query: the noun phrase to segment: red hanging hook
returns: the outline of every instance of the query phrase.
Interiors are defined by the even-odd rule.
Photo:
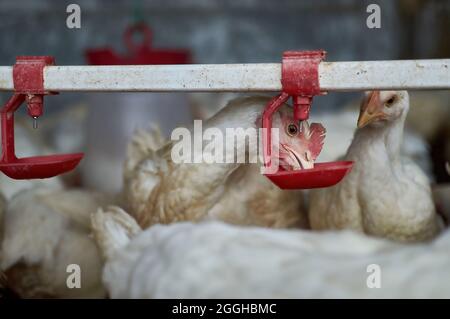
[[[17,58],[16,63],[13,69],[13,77],[15,92],[5,105],[1,110],[1,132],[2,154],[0,160],[0,171],[11,178],[16,179],[26,179],[49,178],[69,171],[75,168],[83,157],[82,153],[30,157],[24,158],[17,158],[15,154],[14,131],[14,113],[24,101],[27,103],[28,114],[35,119],[43,114],[43,96],[56,93],[45,91],[44,86],[44,67],[48,65],[53,65],[54,61],[53,57],[47,56],[22,56]]]
[[[155,64],[159,65],[164,64],[185,64],[191,62],[191,55],[189,51],[184,49],[168,49],[152,48],[152,31],[145,23],[141,22],[127,27],[123,36],[123,41],[129,53],[123,56],[111,48],[107,47],[103,48],[90,49],[86,50],[86,57],[89,63],[93,65],[136,65]],[[140,43],[133,42],[133,36],[139,33],[142,37]]]
[[[263,152],[264,164],[266,168],[272,166],[272,156],[271,152],[272,146],[271,130],[272,126],[272,115],[292,96],[294,111],[294,117],[296,120],[303,121],[309,118],[310,109],[313,97],[317,95],[323,94],[320,89],[318,68],[321,61],[325,58],[326,52],[322,50],[316,51],[288,51],[283,54],[281,83],[282,85],[282,93],[270,101],[264,110],[262,119],[263,135]],[[347,161],[338,161],[340,162],[320,163],[316,163],[314,169],[304,169],[292,171],[287,171],[279,170],[275,173],[265,174],[274,184],[283,189],[305,189],[327,187],[337,184],[351,169],[353,162]]]

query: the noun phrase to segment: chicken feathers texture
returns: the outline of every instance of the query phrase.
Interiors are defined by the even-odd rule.
[[[41,188],[23,191],[11,199],[3,217],[3,238],[0,254],[0,268],[6,273],[9,286],[22,297],[29,298],[80,298],[105,297],[105,292],[100,278],[102,262],[96,243],[90,236],[91,227],[90,216],[97,208],[114,202],[112,198],[89,191],[71,190],[72,191]],[[68,276],[67,267],[72,264],[80,265],[81,271],[81,289],[68,289],[66,282]]]
[[[167,223],[183,221],[195,221],[217,219],[236,224],[275,227],[307,227],[308,223],[303,207],[303,195],[297,191],[282,191],[259,173],[260,164],[217,163],[209,164],[174,163],[171,158],[171,153],[174,142],[169,142],[161,147],[162,141],[158,136],[157,130],[149,133],[139,133],[131,143],[125,171],[125,193],[131,213],[144,228],[157,223]],[[266,97],[251,97],[232,100],[227,106],[203,124],[203,129],[213,127],[225,132],[226,128],[246,128],[256,123],[260,118],[263,110],[270,98]]]
[[[450,230],[433,242],[426,244],[408,245],[371,237],[351,231],[321,233],[301,230],[281,230],[234,226],[218,222],[190,223],[180,223],[168,225],[155,225],[143,231],[132,234],[128,231],[129,225],[134,223],[132,217],[121,210],[111,208],[93,216],[96,222],[93,233],[102,232],[103,242],[118,248],[112,250],[100,244],[101,249],[112,252],[107,258],[103,273],[103,281],[112,298],[425,298],[450,298],[450,287],[444,279],[450,276],[448,246],[450,242]],[[369,266],[374,264],[382,269],[381,289],[368,289],[367,283]]]
[[[312,229],[316,230],[337,229],[350,229],[377,236],[405,242],[412,242],[429,240],[438,234],[441,230],[443,225],[441,220],[435,211],[429,180],[419,167],[410,159],[400,154],[405,120],[409,107],[409,101],[407,91],[396,92],[395,99],[396,103],[387,107],[379,103],[378,107],[382,108],[386,114],[373,112],[369,114],[373,119],[377,116],[383,120],[373,120],[373,126],[367,126],[357,130],[344,160],[355,161],[352,170],[339,184],[329,188],[314,190],[310,191],[309,206],[309,217]],[[394,93],[381,92],[387,99]]]

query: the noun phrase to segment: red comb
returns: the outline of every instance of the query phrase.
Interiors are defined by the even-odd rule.
[[[320,123],[312,123],[310,126],[310,145],[309,147],[313,160],[317,160],[316,159],[320,153],[324,144],[324,142],[326,130]]]

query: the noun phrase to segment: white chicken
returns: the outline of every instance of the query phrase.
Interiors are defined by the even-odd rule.
[[[42,187],[34,189],[25,190],[13,197],[8,204],[3,217],[3,239],[0,252],[0,270],[4,271],[8,280],[8,286],[19,295],[26,298],[54,297],[63,298],[81,298],[104,297],[105,291],[101,283],[102,260],[94,240],[90,236],[90,215],[100,207],[111,204],[114,200],[106,196],[89,191],[73,190],[57,190]],[[66,283],[69,275],[68,266],[74,264],[81,268],[81,289],[69,289]]]
[[[241,96],[243,94],[229,92],[221,93],[213,92],[215,93],[190,93],[189,97],[194,117],[199,119],[206,120],[210,118],[214,115],[227,104],[230,100]]]
[[[351,231],[321,233],[299,230],[279,230],[249,227],[239,227],[216,222],[194,224],[190,223],[177,223],[169,225],[155,225],[142,231],[131,216],[117,208],[112,207],[105,212],[100,210],[92,216],[94,234],[106,258],[106,262],[103,272],[103,282],[112,298],[425,298],[450,298],[450,287],[447,281],[442,279],[450,276],[448,247],[450,243],[450,230],[431,244],[406,245],[367,236]],[[370,280],[376,269],[380,272],[379,289],[368,289],[374,283]]]
[[[168,223],[177,221],[215,219],[242,225],[253,225],[273,227],[307,227],[307,220],[302,207],[302,195],[296,191],[282,191],[259,173],[261,164],[248,151],[249,139],[242,138],[236,143],[224,143],[225,158],[245,152],[247,163],[217,163],[207,164],[175,163],[171,156],[174,141],[155,151],[161,143],[160,139],[149,134],[141,135],[132,142],[125,172],[125,194],[132,213],[143,228],[156,223]],[[288,168],[293,167],[302,168],[311,167],[323,144],[324,130],[320,124],[303,122],[297,123],[293,118],[292,108],[285,104],[273,117],[273,128],[279,128],[280,142],[279,153],[280,165]],[[261,125],[262,113],[270,98],[266,97],[236,98],[214,116],[203,124],[203,129],[216,128],[226,136],[226,130],[230,128],[242,128],[237,134],[246,134],[245,129],[251,128],[258,129]],[[209,152],[223,152],[212,147]],[[257,145],[262,146],[258,137]],[[207,153],[205,145],[203,151]]]
[[[322,124],[327,130],[326,144],[316,161],[320,162],[325,162],[334,161],[344,156],[352,141],[355,130],[355,122],[358,117],[360,103],[353,102],[334,112],[325,112],[313,115],[311,119]],[[433,167],[433,163],[430,157],[430,146],[422,134],[420,130],[416,130],[416,126],[410,124],[410,129],[406,128],[404,132],[404,139],[400,151],[402,155],[411,158],[426,174],[430,179],[434,180]],[[414,109],[427,109],[427,107],[417,105]],[[415,105],[424,101],[421,98]],[[428,121],[423,121],[423,117],[421,122],[430,122]]]
[[[375,91],[368,94],[362,104],[358,124],[358,129],[344,159],[356,162],[352,170],[337,186],[311,191],[309,214],[311,228],[316,230],[335,229],[352,229],[368,234],[406,242],[422,241],[433,238],[442,228],[442,221],[436,213],[432,199],[429,181],[420,168],[409,159],[400,155],[405,120],[409,107],[409,100],[407,91]]]

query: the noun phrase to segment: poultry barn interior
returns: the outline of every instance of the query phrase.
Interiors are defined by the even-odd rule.
[[[273,114],[271,127],[279,129],[280,166],[286,172],[314,169],[315,163],[353,161],[351,170],[335,185],[312,189],[280,189],[260,172],[261,158],[249,163],[177,163],[173,158],[173,131],[180,127],[192,132],[195,120],[202,120],[203,128],[261,128],[266,107],[279,92],[226,90],[218,92],[193,92],[187,89],[174,92],[109,92],[65,90],[44,97],[44,114],[34,121],[24,105],[15,113],[15,151],[18,157],[85,152],[77,168],[52,178],[15,180],[0,172],[0,298],[385,298],[450,298],[450,229],[450,55],[450,0],[311,1],[229,0],[193,1],[22,0],[0,1],[0,66],[14,66],[18,56],[53,56],[58,66],[138,65],[136,73],[147,64],[178,65],[203,64],[280,63],[284,51],[326,49],[328,62],[443,59],[446,68],[438,80],[445,85],[435,89],[347,90],[314,96],[309,117],[299,121],[292,107],[283,104]],[[381,14],[379,27],[370,27],[368,7],[375,2]],[[13,94],[0,79],[0,101],[4,106]],[[384,77],[402,80],[408,74],[391,70]],[[133,77],[129,73],[116,81],[126,83]],[[3,147],[0,171],[8,157]],[[261,150],[261,136],[254,142]],[[114,52],[116,60],[104,52]]]

